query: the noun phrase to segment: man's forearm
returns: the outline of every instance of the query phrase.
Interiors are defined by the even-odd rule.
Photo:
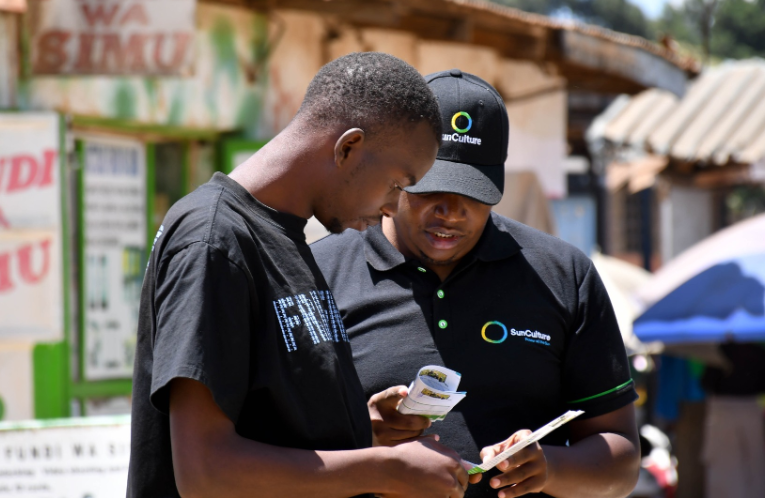
[[[387,493],[393,480],[390,474],[391,461],[385,453],[391,448],[373,448],[343,451],[313,451],[276,447],[243,439],[196,461],[191,471],[196,475],[190,476],[177,476],[180,493],[185,498],[213,496],[242,497],[255,495],[266,497],[316,496],[321,497],[345,497],[367,493]]]
[[[548,480],[543,492],[558,498],[619,498],[627,496],[633,489],[637,480],[640,457],[638,448],[625,436],[613,433],[591,435],[568,447],[543,446],[548,465]]]
[[[170,429],[174,476],[178,490],[183,498],[205,498],[221,496],[232,498],[256,496],[337,498],[369,493],[397,497],[442,498],[446,496],[463,496],[468,477],[457,454],[428,437],[391,447],[380,447],[340,451],[315,451],[275,446],[244,438],[237,433],[234,425],[213,400],[212,393],[201,383],[190,379],[178,378],[172,381],[170,401]]]

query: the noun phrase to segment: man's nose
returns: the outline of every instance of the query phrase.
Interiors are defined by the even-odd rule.
[[[380,212],[385,216],[392,217],[396,215],[400,196],[400,191],[396,190],[396,194],[391,198],[387,199],[385,204],[380,208]]]
[[[438,201],[435,208],[435,213],[438,218],[451,222],[460,221],[465,219],[466,213],[465,207],[457,194],[445,194]]]

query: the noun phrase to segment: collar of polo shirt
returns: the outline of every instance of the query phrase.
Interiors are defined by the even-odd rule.
[[[479,260],[486,262],[501,260],[516,254],[521,248],[518,242],[508,232],[497,226],[494,219],[496,215],[492,213],[481,237],[476,245],[466,257],[475,257]],[[405,263],[406,259],[388,240],[382,231],[382,224],[366,229],[362,234],[366,241],[365,250],[366,261],[375,269],[379,271],[387,271]]]

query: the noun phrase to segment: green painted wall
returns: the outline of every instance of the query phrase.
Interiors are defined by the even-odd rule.
[[[70,413],[69,388],[70,380],[68,354],[70,349],[65,341],[51,343],[43,343],[35,345],[33,352],[34,417],[43,419],[52,418],[67,417]]]

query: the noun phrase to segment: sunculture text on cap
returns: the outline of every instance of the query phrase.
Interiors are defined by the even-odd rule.
[[[501,199],[504,188],[504,166],[508,150],[509,126],[506,108],[500,95],[490,84],[474,75],[455,69],[425,76],[426,80],[438,99],[441,112],[443,129],[442,142],[434,165],[421,181],[405,190],[414,194],[434,193],[439,192],[460,194],[490,205],[497,204]]]

